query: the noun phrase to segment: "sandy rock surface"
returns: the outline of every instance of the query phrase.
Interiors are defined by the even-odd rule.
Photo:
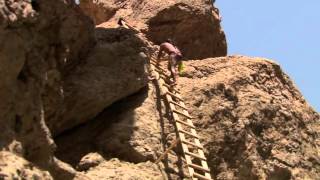
[[[60,90],[62,76],[66,68],[72,67],[88,50],[92,44],[93,40],[93,23],[77,9],[73,8],[61,0],[52,0],[40,1],[32,5],[30,1],[24,0],[17,1],[13,0],[1,0],[0,3],[0,53],[0,94],[1,98],[0,107],[0,149],[10,151],[21,156],[44,169],[49,170],[57,166],[53,164],[54,141],[51,138],[51,134],[46,124],[46,120],[61,101],[63,97]]]
[[[38,179],[49,180],[53,180],[53,179],[49,172],[38,169],[38,168],[31,164],[26,160],[22,158],[17,156],[14,154],[7,151],[1,151],[0,154],[0,178],[1,180],[22,179]]]
[[[239,56],[191,61],[186,64],[186,70],[180,80],[179,87],[190,109],[190,113],[196,117],[195,123],[203,139],[213,176],[219,179],[320,179],[319,163],[320,141],[320,126],[319,115],[309,106],[288,76],[283,73],[278,64],[264,59]]]
[[[84,158],[89,152],[98,152],[105,158],[116,157],[120,159],[135,163],[144,162],[150,160],[154,160],[154,154],[161,149],[160,138],[160,131],[159,116],[157,109],[153,86],[150,86],[150,91],[144,90],[121,101],[116,103],[104,111],[94,119],[69,133],[64,134],[56,138],[56,142],[59,148],[56,154],[59,158],[75,166],[79,163],[80,159]],[[67,150],[73,148],[72,152]]]
[[[88,154],[81,159],[77,167],[77,170],[81,171],[85,171],[93,167],[96,167],[97,166],[105,160],[99,153],[90,153]]]
[[[91,51],[86,59],[64,78],[64,103],[58,109],[59,114],[55,117],[48,120],[49,127],[54,135],[56,135],[66,130],[70,129],[87,121],[93,118],[113,103],[138,91],[147,84],[146,71],[147,58],[144,52],[145,45],[143,40],[133,32],[129,30],[119,28],[115,29],[105,28],[96,28],[97,45]]]
[[[120,161],[117,159],[112,159],[109,161],[107,161],[100,164],[100,165],[95,168],[91,169],[84,174],[92,179],[110,180],[108,179],[123,180],[144,180],[148,179],[153,180],[161,180],[163,179],[160,172],[158,168],[155,164],[148,162],[136,164]]]
[[[186,59],[201,59],[207,57],[214,57],[225,56],[227,53],[227,45],[225,35],[220,25],[220,16],[216,8],[212,6],[210,0],[180,0],[176,1],[170,0],[126,0],[120,1],[114,0],[110,1],[100,0],[95,3],[103,7],[104,12],[113,14],[109,21],[99,25],[99,27],[115,27],[118,20],[121,17],[125,18],[128,23],[144,33],[149,40],[155,44],[159,44],[170,38],[174,40],[176,44],[182,51]],[[81,6],[83,10],[99,23],[101,15],[96,13],[98,7],[93,5],[91,1],[85,0]]]
[[[115,14],[120,8],[117,4],[117,3],[113,1],[99,0],[94,0],[96,1],[90,0],[81,0],[80,6],[84,13],[90,17],[94,22],[95,24],[99,24],[103,23],[107,21],[115,15]]]
[[[320,179],[320,127],[319,114],[310,107],[288,76],[284,74],[279,66],[270,60],[240,56],[219,57],[227,54],[226,37],[221,27],[219,13],[209,0],[87,0],[81,1],[81,6],[76,6],[73,0],[55,0],[35,1],[31,4],[29,0],[0,0],[0,179],[115,179],[162,179],[163,175],[158,166],[153,163],[175,139],[175,133],[166,104],[161,99],[156,85],[147,81],[148,69],[148,55],[153,55],[159,44],[168,38],[173,39],[185,55],[186,67],[178,81],[178,86],[185,100],[202,139],[212,172],[214,179]],[[175,147],[160,165],[170,179],[179,179],[186,175],[180,147]],[[122,17],[141,32],[118,27],[117,20]]]

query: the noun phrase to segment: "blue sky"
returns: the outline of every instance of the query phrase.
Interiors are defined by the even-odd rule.
[[[269,58],[274,60],[281,64],[283,70],[290,76],[309,103],[319,112],[320,110],[320,9],[320,0],[297,1],[281,0],[216,0],[216,6],[218,7],[223,18],[222,23],[223,28],[226,32],[228,44],[228,51],[230,55],[237,54]]]

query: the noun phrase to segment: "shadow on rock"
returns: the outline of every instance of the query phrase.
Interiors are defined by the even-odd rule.
[[[116,157],[122,160],[136,163],[150,160],[150,157],[145,156],[138,152],[136,150],[133,146],[136,146],[130,142],[134,132],[138,130],[135,124],[135,108],[139,107],[148,96],[147,89],[143,88],[141,91],[120,101],[115,103],[107,108],[94,119],[59,136],[55,139],[58,147],[56,154],[57,157],[66,162],[74,166],[76,166],[85,155],[94,152],[98,152],[107,160]]]

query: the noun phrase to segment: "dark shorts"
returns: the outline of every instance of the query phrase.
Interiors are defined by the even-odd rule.
[[[170,68],[170,66],[174,66],[174,67],[182,60],[182,56],[175,53],[172,53],[169,55],[170,57],[168,65],[168,68]]]

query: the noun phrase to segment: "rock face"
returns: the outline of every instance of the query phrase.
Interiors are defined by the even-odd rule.
[[[213,176],[217,179],[320,179],[319,163],[320,127],[319,115],[308,105],[287,75],[284,74],[276,63],[262,59],[237,56],[231,57],[191,61],[187,63],[185,72],[179,82],[181,91],[191,110],[191,114],[196,117],[195,123],[203,139]]]
[[[80,6],[84,13],[90,17],[94,22],[96,24],[100,24],[109,20],[116,12],[120,7],[113,3],[115,3],[115,2],[103,0],[95,0],[97,1],[89,0],[82,0],[80,4]]]
[[[146,89],[121,101],[116,103],[104,111],[93,120],[70,132],[57,137],[56,141],[59,148],[56,154],[59,158],[75,166],[81,166],[82,163],[78,164],[81,158],[91,152],[97,152],[107,159],[110,157],[116,157],[122,160],[136,163],[145,162],[149,160],[154,160],[154,153],[160,149],[161,149],[160,140],[160,129],[159,115],[157,111],[156,99],[154,99],[154,88],[150,85],[150,92]]]
[[[26,0],[0,0],[0,179],[162,179],[163,174],[153,162],[169,146],[176,137],[165,103],[161,102],[157,86],[147,82],[147,56],[154,55],[155,45],[171,37],[182,50],[186,60],[193,59],[186,63],[186,70],[178,81],[180,90],[188,105],[191,109],[190,113],[196,118],[195,123],[202,138],[214,179],[320,179],[320,134],[319,115],[305,101],[288,77],[283,73],[278,65],[268,60],[238,56],[206,59],[201,58],[226,56],[226,38],[221,28],[218,11],[211,5],[211,1],[199,0],[115,0],[81,1],[81,7],[76,6],[73,1],[57,0],[34,1]],[[175,179],[182,177],[177,166],[183,165],[182,159],[169,157],[164,164],[168,178]],[[119,27],[116,23],[119,17],[123,17],[140,32]],[[182,156],[178,146],[169,156]],[[94,30],[93,22],[100,25]]]
[[[279,65],[269,60],[239,56],[231,56],[231,57],[197,60],[187,62],[185,71],[179,80],[178,84],[192,116],[196,117],[194,122],[202,139],[212,172],[213,177],[217,179],[310,179],[319,177],[319,148],[320,138],[319,131],[320,125],[319,116],[305,101],[290,79],[282,71]],[[58,149],[57,156],[67,162],[76,166],[80,159],[87,154],[93,159],[88,153],[98,151],[106,160],[110,157],[116,157],[122,160],[138,163],[153,160],[152,156],[159,155],[163,152],[163,143],[175,138],[172,128],[161,123],[162,117],[166,122],[170,116],[166,112],[158,109],[165,106],[156,100],[157,91],[150,85],[147,93],[142,92],[115,104],[108,108],[90,123],[56,139],[57,143],[63,149]],[[90,177],[97,176],[90,172],[102,171],[100,162],[85,173]],[[177,168],[178,162],[169,157],[170,168]],[[166,173],[172,177],[177,178],[175,170],[172,169]],[[68,151],[72,147],[78,147],[77,151]],[[181,155],[179,149],[175,149],[176,154]],[[113,123],[106,126],[105,122]],[[165,137],[158,137],[159,133]]]
[[[26,0],[17,1],[11,0],[0,0],[0,37],[1,41],[0,46],[1,50],[0,57],[0,94],[1,98],[0,107],[0,148],[17,154],[46,170],[51,170],[55,168],[53,157],[54,144],[49,131],[45,123],[47,112],[51,111],[48,106],[54,107],[62,97],[60,91],[62,75],[65,69],[76,63],[88,50],[92,44],[93,40],[93,26],[90,20],[78,10],[71,7],[63,1],[50,0],[46,1],[38,1],[32,4]]]
[[[93,167],[96,167],[97,166],[104,161],[106,160],[98,153],[90,153],[88,154],[81,159],[77,167],[78,170],[81,171],[86,171]]]
[[[142,40],[130,30],[122,29],[115,29],[97,28],[96,31],[97,44],[92,50],[86,59],[71,72],[66,75],[64,79],[64,103],[58,108],[56,117],[48,119],[47,122],[54,135],[58,134],[73,127],[92,119],[104,109],[116,101],[132,94],[138,91],[147,84],[146,73],[146,68],[147,60],[146,56],[143,52],[143,47],[147,47]]]
[[[1,171],[0,172],[0,179],[36,179],[51,180],[53,179],[50,174],[51,173],[40,170],[36,167],[35,167],[30,163],[24,159],[12,153],[6,151],[2,151],[1,153],[0,151],[0,163],[1,161],[0,167]]]
[[[149,162],[136,164],[132,164],[127,162],[122,162],[117,159],[112,159],[110,160],[100,164],[99,166],[86,172],[86,175],[92,179],[99,179],[103,180],[116,179],[130,180],[129,179],[143,180],[147,179],[154,180],[159,180],[163,179],[160,172],[155,164]],[[81,179],[75,178],[77,179],[75,180],[83,180]]]
[[[155,44],[159,44],[170,38],[174,40],[176,44],[182,51],[186,59],[201,59],[207,57],[214,57],[225,56],[227,53],[226,37],[220,25],[220,20],[218,12],[212,5],[210,0],[181,0],[177,1],[165,0],[144,0],[104,1],[100,0],[96,4],[103,4],[104,10],[107,12],[115,12],[110,10],[119,8],[114,14],[110,21],[101,25],[101,26],[114,27],[119,17],[124,17],[129,24],[135,27],[143,32],[149,40]],[[99,23],[100,15],[94,15],[97,10],[91,5],[92,1],[84,1],[81,6],[87,13],[94,17]],[[90,6],[92,8],[85,8]]]

